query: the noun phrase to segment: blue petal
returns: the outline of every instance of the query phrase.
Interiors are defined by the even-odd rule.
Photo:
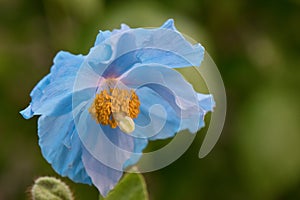
[[[75,82],[72,89],[75,92],[80,91],[89,88],[96,88],[100,85],[98,84],[104,79],[98,75],[93,69],[88,66],[84,64],[86,62],[83,62],[80,67],[77,73],[75,78]]]
[[[111,32],[107,30],[105,31],[99,31],[99,33],[96,38],[96,42],[95,40],[94,46],[96,46],[100,44],[104,41],[111,36]]]
[[[85,149],[83,151],[82,160],[84,164],[85,168],[87,172],[91,178],[93,183],[97,188],[101,194],[101,195],[105,197],[108,193],[108,192],[114,188],[114,187],[119,181],[123,173],[123,171],[119,171],[111,168],[107,166],[100,162],[96,159]]]
[[[178,116],[170,104],[157,93],[151,89],[146,87],[141,87],[136,92],[139,97],[141,104],[140,109],[140,113],[137,119],[135,119],[136,127],[136,131],[132,133],[133,135],[151,140],[164,139],[174,136],[177,132],[188,129],[191,133],[195,133],[204,126],[204,115],[208,112],[213,110],[214,104],[213,100],[212,95],[208,95],[197,93],[199,106],[199,112],[190,113],[190,117],[182,117]],[[151,109],[159,104],[161,106],[153,111]],[[161,114],[163,110],[166,114]]]
[[[148,140],[144,138],[135,138],[134,141],[134,154],[132,154],[130,158],[127,160],[126,161],[123,166],[124,169],[128,168],[128,167],[133,165],[137,163],[140,158],[141,158],[143,150],[145,149],[148,143]]]
[[[78,133],[83,145],[95,159],[108,166],[117,170],[122,171],[125,161],[129,159],[134,151],[134,138],[131,136],[120,131],[120,129],[118,128],[113,129],[109,126],[102,126],[96,123],[97,122],[93,119],[88,110],[90,104],[87,104],[86,108],[84,109],[79,118],[75,120],[75,122]]]
[[[81,99],[87,99],[94,95],[99,78],[99,76],[94,73],[93,70],[89,70],[85,68],[80,68],[81,65],[84,59],[82,55],[76,56],[66,52],[59,52],[54,60],[54,64],[51,69],[51,73],[44,78],[34,89],[31,94],[32,98],[32,102],[28,108],[21,112],[25,118],[29,118],[33,115],[38,115],[57,116],[62,115],[71,111],[74,106],[72,103],[72,95],[78,93],[80,94],[76,96],[81,96]],[[79,87],[75,87],[75,82],[81,86]],[[79,79],[81,81],[78,83]],[[77,72],[80,70],[80,73]]]
[[[150,140],[163,139],[173,137],[175,133],[179,131],[180,125],[180,118],[173,109],[168,102],[163,99],[160,95],[151,89],[147,87],[141,87],[136,92],[139,97],[141,103],[140,108],[140,113],[137,119],[135,119],[136,126],[136,130],[132,134],[138,137],[145,137]]]
[[[69,53],[61,51],[56,56],[54,59],[54,64],[51,69],[51,73],[42,79],[33,90],[31,94],[32,101],[27,109],[21,112],[25,118],[29,118],[36,114],[42,114],[46,109],[49,113],[54,109],[56,109],[56,105],[63,99],[72,92],[74,80],[75,80],[76,74],[83,60],[83,56],[75,56]]]
[[[48,93],[41,99],[42,105],[41,107],[35,109],[35,114],[39,115],[54,116],[58,116],[63,115],[72,111],[77,106],[82,102],[90,99],[92,95],[94,95],[96,91],[96,88],[88,88],[80,91],[74,92],[66,90],[64,90],[64,86],[63,83],[57,85],[53,85],[53,87],[49,87],[47,91]],[[74,100],[74,95],[76,98],[76,100]]]
[[[121,29],[115,29],[112,31],[112,35],[117,34],[121,32],[124,32],[130,29],[131,28],[127,25],[123,23],[121,25]]]
[[[113,129],[109,126],[101,125],[97,124],[88,111],[89,105],[88,103],[80,116],[76,121],[76,125],[78,132],[80,138],[84,146],[87,150],[95,159],[111,168],[112,168],[118,171],[122,171],[130,165],[132,165],[136,163],[141,155],[143,150],[146,146],[148,142],[146,138],[138,138],[128,134],[122,132],[118,127]]]
[[[136,67],[131,70],[127,73],[120,77],[120,81],[126,85],[131,88],[148,87],[155,91],[171,105],[176,111],[178,115],[188,115],[193,109],[197,109],[198,105],[197,97],[192,85],[187,82],[180,73],[174,70],[164,66],[156,64],[144,64]]]
[[[92,48],[90,52],[87,56],[87,62],[83,64],[91,67],[98,75],[106,78],[111,77],[118,72],[115,73],[110,70],[112,68],[115,70],[120,70],[122,74],[122,71],[123,66],[131,65],[136,62],[134,58],[131,54],[126,57],[130,59],[123,60],[123,63],[117,63],[114,59],[136,49],[134,38],[133,34],[127,34],[127,32],[120,32],[119,34],[115,34],[98,45]],[[117,65],[117,67],[113,67]]]
[[[122,77],[120,81],[129,87],[137,89],[138,94],[142,87],[150,88],[149,93],[143,91],[139,96],[141,103],[142,112],[147,112],[139,117],[145,121],[147,120],[148,111],[150,107],[157,104],[161,104],[165,108],[166,112],[161,114],[159,110],[156,111],[158,117],[151,119],[153,124],[155,122],[156,124],[166,121],[166,126],[168,131],[162,131],[162,133],[152,139],[164,138],[173,136],[177,130],[189,129],[193,133],[199,129],[199,121],[203,120],[204,112],[202,108],[199,105],[197,94],[189,83],[185,80],[181,74],[174,70],[160,65],[140,65],[139,67],[135,67]],[[144,131],[144,135],[149,136]],[[153,130],[148,130],[149,132],[153,132]],[[181,126],[178,126],[179,122]]]
[[[105,31],[99,31],[99,33],[96,38],[96,40],[94,44],[94,46],[96,46],[100,44],[113,35],[125,31],[129,29],[129,28],[130,27],[125,24],[121,24],[121,29],[114,29],[112,32],[107,30]]]
[[[168,19],[161,27],[161,28],[170,29],[176,31],[177,31],[177,30],[174,24],[174,20],[172,19]]]
[[[103,73],[109,64],[110,63],[111,63],[114,57],[113,58],[113,53],[115,52],[111,45],[105,43],[101,43],[101,44],[91,48],[90,52],[87,56],[87,58],[85,62],[82,65],[83,68],[90,68],[101,77],[103,76]]]
[[[199,101],[199,107],[202,111],[201,113],[203,120],[200,120],[199,123],[199,128],[200,128],[204,127],[205,123],[204,122],[204,117],[207,112],[213,111],[213,109],[215,106],[215,102],[213,96],[210,94],[205,94],[197,93],[198,103]]]
[[[40,107],[41,105],[40,100],[42,97],[44,92],[44,88],[48,86],[50,82],[50,74],[49,74],[43,78],[34,88],[31,92],[30,95],[32,99],[32,101],[28,107],[22,111],[20,112],[25,119],[29,119],[30,118],[34,115],[34,110],[33,112],[32,107]]]
[[[62,51],[61,51],[57,53],[57,54],[54,58],[54,64],[51,68],[51,81],[55,81],[57,78],[70,77],[75,77],[78,70],[84,58],[84,56],[80,55],[74,55],[68,52]]]
[[[66,176],[76,182],[85,183],[91,184],[91,180],[87,174],[85,169],[81,160],[82,150],[82,146],[77,134],[73,120],[72,121],[73,117],[71,113],[57,117],[53,117],[41,116],[38,121],[38,126],[39,144],[41,148],[42,153],[45,158],[52,166],[54,170],[62,176]]]
[[[70,101],[73,90],[74,83],[78,70],[84,59],[84,57],[80,55],[76,56],[67,52],[61,51],[56,56],[54,59],[54,64],[51,69],[50,78],[50,83],[45,87],[43,91],[43,95],[40,99],[40,105],[37,107],[32,107],[34,112],[37,114],[42,114],[51,115],[54,113],[59,112],[58,115],[70,112],[72,106]]]
[[[102,41],[101,45],[96,46],[90,53],[88,57],[93,68],[99,75],[106,77],[117,77],[133,67],[138,63],[156,63],[166,65],[171,68],[176,68],[192,66],[199,66],[203,58],[204,52],[204,48],[199,44],[193,45],[188,42],[175,28],[172,20],[168,20],[162,27],[153,29],[145,29],[141,28],[137,29],[128,29],[125,31],[120,31],[103,41]],[[108,46],[111,52],[109,59],[102,60],[98,56],[106,55]]]
[[[203,109],[204,113],[206,113],[210,111],[213,111],[214,106],[215,108],[215,103],[212,95],[210,94],[205,94],[197,93],[197,97],[199,102],[199,106]]]

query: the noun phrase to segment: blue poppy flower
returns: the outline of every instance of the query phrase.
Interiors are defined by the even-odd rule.
[[[104,197],[113,188],[122,176],[124,169],[136,163],[142,154],[143,149],[147,146],[148,141],[173,137],[177,132],[186,129],[195,134],[204,124],[204,115],[214,107],[212,96],[198,93],[192,87],[175,68],[194,66],[199,66],[203,58],[204,49],[200,44],[192,45],[175,29],[173,20],[169,20],[159,28],[146,29],[142,28],[132,29],[125,25],[118,30],[99,32],[95,44],[87,55],[75,55],[62,51],[57,54],[50,73],[37,84],[30,94],[32,100],[29,106],[20,113],[27,119],[39,114],[38,127],[39,144],[44,157],[60,175],[68,177],[76,182],[94,184]]]

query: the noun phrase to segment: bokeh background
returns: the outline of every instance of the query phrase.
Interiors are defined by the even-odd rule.
[[[27,121],[17,113],[30,102],[29,93],[35,84],[49,71],[54,55],[61,49],[77,54],[87,54],[99,30],[118,28],[122,22],[134,27],[158,27],[168,18],[174,18],[178,29],[202,43],[213,58],[220,70],[227,90],[228,106],[227,119],[221,138],[211,153],[203,159],[198,159],[198,152],[206,130],[201,130],[193,144],[183,156],[171,165],[158,171],[145,174],[151,199],[155,200],[168,199],[244,199],[259,199],[270,200],[300,199],[300,52],[300,0],[294,0],[225,0],[159,0],[147,1],[131,0],[126,1],[112,0],[0,0],[0,175],[0,200],[28,199],[27,190],[35,178],[42,175],[53,175],[59,178],[41,155],[36,132],[37,118]],[[98,193],[94,187],[73,183],[67,179],[62,179],[69,184],[77,199],[97,199]]]

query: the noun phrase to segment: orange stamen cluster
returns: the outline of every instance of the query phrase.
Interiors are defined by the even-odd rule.
[[[122,89],[115,88],[109,90],[111,91],[104,90],[97,94],[94,101],[89,110],[94,119],[99,123],[103,125],[109,125],[113,128],[116,128],[118,124],[116,120],[113,116],[113,113],[123,113],[126,117],[126,115],[132,118],[136,118],[140,112],[139,108],[140,104],[139,98],[133,90],[130,91]]]
[[[138,97],[136,93],[132,90],[131,91],[131,100],[129,101],[129,105],[128,116],[132,118],[136,118],[138,115],[140,111],[139,106],[140,108],[140,102]]]

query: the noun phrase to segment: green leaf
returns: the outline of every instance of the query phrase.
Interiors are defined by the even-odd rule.
[[[127,173],[123,178],[116,186],[108,195],[105,199],[106,200],[148,200],[148,194],[145,181],[142,175],[137,173]]]

